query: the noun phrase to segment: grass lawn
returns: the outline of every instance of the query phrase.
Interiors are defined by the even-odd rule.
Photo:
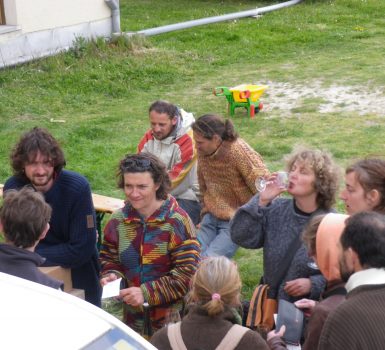
[[[250,18],[214,24],[146,38],[134,37],[129,40],[119,40],[113,44],[100,40],[89,44],[78,38],[76,48],[69,52],[13,68],[0,70],[0,182],[4,182],[11,174],[8,157],[11,148],[17,141],[21,133],[36,125],[48,128],[60,141],[65,151],[69,168],[87,176],[94,192],[119,197],[123,196],[116,188],[114,174],[118,160],[127,152],[135,152],[137,142],[148,127],[147,108],[152,101],[159,98],[171,100],[197,116],[211,112],[226,115],[227,111],[225,100],[212,94],[213,87],[252,83],[268,84],[269,88],[262,98],[266,108],[253,119],[248,118],[243,110],[237,109],[233,120],[240,135],[262,155],[271,170],[283,168],[282,158],[296,144],[329,149],[343,168],[354,159],[368,155],[384,155],[385,65],[385,24],[384,20],[385,2],[376,0],[305,0],[299,5],[266,14],[258,19]],[[122,31],[134,31],[177,22],[250,9],[270,5],[270,1],[191,0],[169,1],[143,1],[120,0]],[[236,258],[241,269],[246,297],[258,281],[261,273],[261,253],[239,249]]]

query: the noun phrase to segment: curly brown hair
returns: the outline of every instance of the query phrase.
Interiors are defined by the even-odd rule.
[[[10,160],[14,175],[19,177],[26,178],[24,171],[25,165],[35,159],[38,152],[47,157],[52,162],[55,173],[59,173],[66,164],[64,154],[55,138],[46,130],[35,126],[33,129],[23,134],[18,142],[13,149],[10,156]]]
[[[315,174],[315,189],[317,193],[316,203],[318,208],[328,210],[335,204],[337,191],[339,186],[341,171],[337,164],[335,163],[331,154],[326,151],[315,149],[310,149],[300,146],[295,148],[291,154],[286,157],[286,168],[288,172],[297,161],[302,164],[309,166],[309,168],[313,170]]]

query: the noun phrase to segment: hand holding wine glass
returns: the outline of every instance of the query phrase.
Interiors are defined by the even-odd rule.
[[[285,171],[280,171],[272,174],[268,177],[260,177],[256,179],[256,187],[260,194],[260,200],[259,202],[262,207],[270,203],[272,200],[283,192],[287,190],[288,184],[289,183],[288,179],[288,175]]]

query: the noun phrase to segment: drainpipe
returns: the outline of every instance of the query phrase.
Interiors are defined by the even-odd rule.
[[[127,32],[122,34],[129,36],[139,34],[147,36],[155,35],[169,32],[193,27],[208,24],[231,20],[247,17],[251,17],[263,14],[264,13],[280,9],[294,5],[299,3],[303,0],[292,0],[281,3],[251,10],[227,14],[225,15],[211,17],[168,25],[163,26],[149,29],[142,30],[137,32]],[[107,2],[112,0],[104,0]]]
[[[114,35],[119,34],[121,33],[120,24],[120,13],[119,0],[105,0],[105,2],[109,7],[111,9],[112,25],[112,34]]]

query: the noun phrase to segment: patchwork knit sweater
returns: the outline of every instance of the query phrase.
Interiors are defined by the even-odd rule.
[[[196,238],[195,229],[189,217],[178,205],[174,197],[170,196],[149,218],[145,219],[129,204],[112,214],[111,218],[105,227],[103,244],[100,253],[103,274],[114,272],[124,278],[129,286],[140,287],[146,300],[150,306],[150,315],[153,331],[163,326],[165,316],[171,307],[181,309],[183,298],[188,291],[190,280],[195,272],[200,259],[200,247]],[[131,327],[138,332],[143,331],[143,313],[142,308],[135,308],[125,304],[124,321]]]
[[[203,199],[203,204],[202,215],[208,212],[219,219],[228,221],[239,207],[249,201],[252,196],[256,193],[255,182],[256,178],[267,175],[268,171],[260,155],[255,151],[242,139],[239,138],[234,142],[224,141],[215,153],[209,156],[198,156],[198,177],[200,189]]]

